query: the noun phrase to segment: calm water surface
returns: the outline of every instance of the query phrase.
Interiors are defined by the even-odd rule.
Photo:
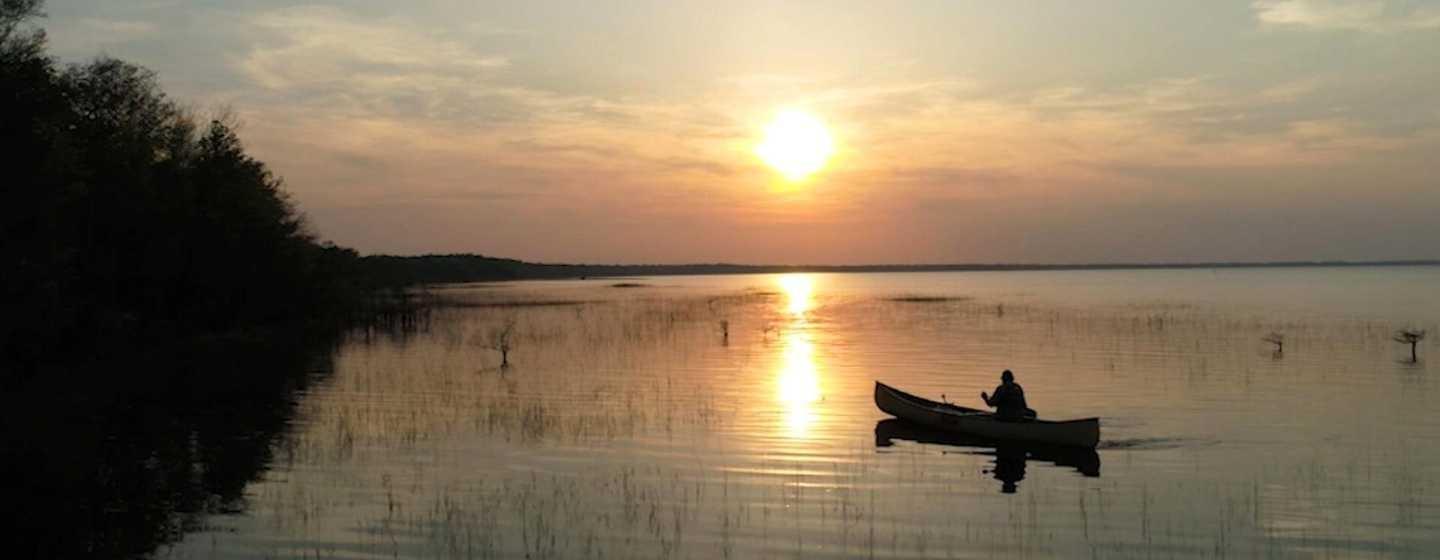
[[[267,474],[246,489],[242,512],[210,517],[202,529],[157,552],[157,557],[443,558],[1140,557],[1427,557],[1440,547],[1440,371],[1440,343],[1424,341],[1417,364],[1391,337],[1397,327],[1436,328],[1440,313],[1440,267],[939,273],[679,277],[581,281],[452,286],[439,290],[451,304],[436,311],[425,329],[407,336],[354,336],[337,351],[331,371],[298,395],[298,413],[275,445]],[[1015,371],[1033,406],[1046,418],[1102,417],[1099,455],[1047,455],[967,446],[886,422],[870,398],[874,380],[974,407],[1006,367]],[[503,368],[489,341],[512,324],[511,367]],[[1261,339],[1273,330],[1286,338],[1283,355]]]

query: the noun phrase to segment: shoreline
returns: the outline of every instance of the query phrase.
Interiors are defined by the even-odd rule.
[[[730,275],[792,273],[874,273],[1124,270],[1182,270],[1205,269],[1407,267],[1425,267],[1440,266],[1440,260],[1328,261],[1109,263],[1048,264],[1000,263],[833,265],[757,265],[722,263],[658,264],[594,264],[538,263],[470,254],[431,254],[414,256],[372,255],[361,260],[385,269],[381,276],[390,278],[400,284],[432,284],[514,280],[546,280],[667,276]]]

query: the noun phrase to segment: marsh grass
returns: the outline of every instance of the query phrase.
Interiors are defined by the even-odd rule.
[[[937,296],[915,295],[903,295],[887,298],[886,301],[901,303],[943,303],[969,301],[974,298],[966,296]]]
[[[498,308],[517,308],[540,307],[575,306],[583,305],[594,302],[582,300],[543,300],[537,301],[519,300],[476,301],[454,300],[445,299],[435,304],[435,307],[450,308],[471,308],[475,309]]]
[[[787,312],[784,295],[759,291],[655,295],[643,290],[526,292],[511,287],[453,294],[471,304],[437,306],[424,335],[346,345],[327,384],[303,394],[294,431],[276,445],[274,477],[251,488],[251,516],[207,536],[238,556],[346,556],[489,558],[1016,557],[1203,557],[1342,556],[1354,551],[1415,556],[1436,543],[1440,499],[1421,431],[1386,436],[1396,420],[1427,415],[1435,383],[1393,366],[1390,322],[1378,319],[1247,312],[1175,302],[1077,306],[964,297],[922,302],[859,295],[823,296],[801,318]],[[1042,416],[1067,417],[1103,411],[1102,477],[1085,479],[1069,469],[1030,461],[1016,495],[1001,495],[992,458],[964,448],[906,442],[881,450],[874,446],[875,413],[867,394],[873,379],[894,377],[920,393],[962,395],[991,389],[1004,368],[1014,368]],[[777,380],[796,367],[816,372],[818,398],[798,405],[777,399]],[[472,341],[508,321],[514,317],[512,367],[500,369],[493,351]],[[1285,332],[1286,360],[1274,361],[1255,342],[1270,332]],[[311,545],[273,549],[275,539]],[[809,353],[794,352],[795,340],[805,340]]]

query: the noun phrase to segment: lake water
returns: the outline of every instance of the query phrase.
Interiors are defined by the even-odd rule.
[[[271,441],[262,471],[225,515],[208,515],[154,555],[190,558],[608,558],[1430,557],[1440,548],[1440,368],[1440,346],[1433,337],[1418,345],[1419,361],[1391,338],[1400,327],[1436,329],[1440,314],[1440,267],[754,275],[587,280],[448,286],[437,291],[447,302],[415,333],[352,335],[295,396],[288,426]],[[1014,370],[1032,405],[1047,419],[1101,417],[1103,438],[1096,453],[1049,455],[966,445],[885,421],[871,398],[876,380],[928,397],[974,406],[1006,368]],[[492,346],[510,325],[509,367]],[[1284,336],[1283,352],[1261,339],[1273,331]]]

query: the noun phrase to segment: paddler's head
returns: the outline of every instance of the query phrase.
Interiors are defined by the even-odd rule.
[[[1003,371],[1001,378],[1002,382],[1006,383],[1010,383],[1014,381],[1014,374],[1008,369]]]

